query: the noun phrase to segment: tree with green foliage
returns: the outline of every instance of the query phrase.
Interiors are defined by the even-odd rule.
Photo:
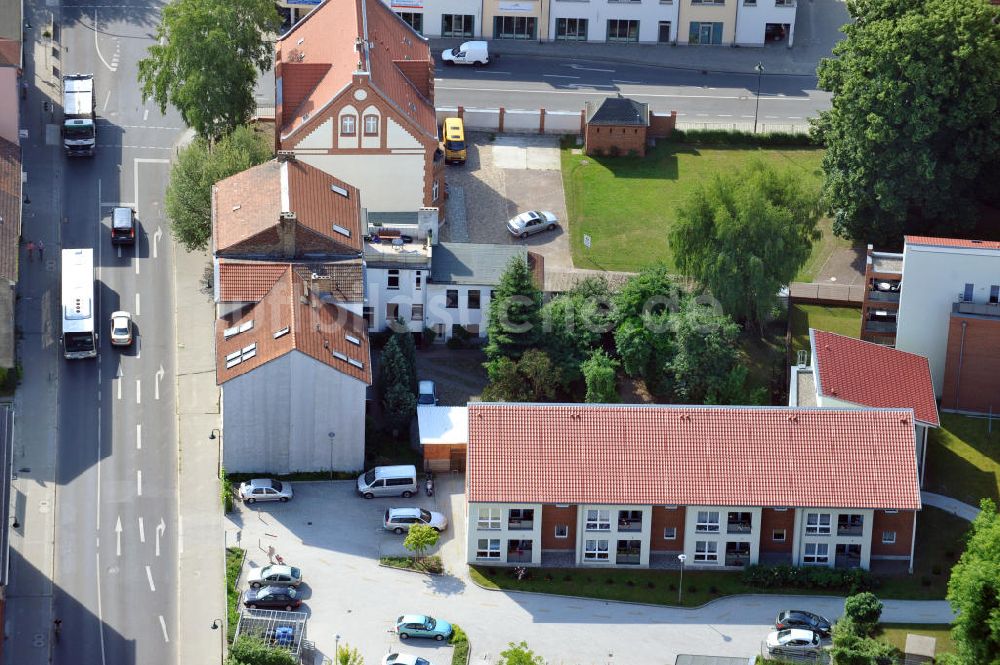
[[[556,296],[543,305],[541,315],[544,334],[541,341],[547,353],[559,370],[565,388],[581,378],[581,365],[602,342],[603,336],[613,330],[612,296],[605,279],[598,277],[591,277],[582,281],[569,291]]]
[[[394,327],[394,331],[392,337],[396,342],[409,370],[409,386],[412,392],[416,395],[418,392],[418,385],[416,367],[416,347],[414,338],[412,333],[410,333],[403,319],[398,319]]]
[[[288,650],[283,648],[270,646],[266,641],[256,635],[246,635],[238,638],[230,647],[226,665],[298,665],[298,659]]]
[[[879,623],[883,609],[883,604],[872,592],[862,592],[848,597],[845,601],[845,617],[849,619],[855,632],[863,636],[871,635]]]
[[[400,433],[406,430],[416,413],[416,398],[408,386],[401,384],[393,384],[386,391],[383,403],[386,421],[392,430],[394,437],[398,437]]]
[[[825,206],[834,217],[834,231],[841,236],[878,245],[900,245],[904,234],[958,235],[971,229],[978,215],[976,197],[992,188],[1000,155],[1000,17],[1000,6],[979,0],[850,0],[846,6],[855,20],[842,28],[846,37],[835,45],[832,58],[821,60],[818,70],[819,87],[833,93],[831,109],[820,113],[813,131],[827,147],[823,160]]]
[[[171,168],[170,180],[166,188],[165,208],[173,235],[188,251],[205,250],[208,246],[212,231],[212,187],[216,182],[252,167],[263,163],[272,157],[272,148],[264,134],[248,126],[239,126],[212,146],[208,141],[198,138],[180,150],[177,160]]]
[[[956,665],[1000,665],[1000,517],[995,503],[989,499],[984,499],[981,504],[981,511],[973,522],[965,550],[952,570],[948,585],[947,599],[957,614],[952,630],[952,638],[957,650]]]
[[[617,370],[621,364],[606,354],[603,349],[597,349],[582,363],[581,368],[586,384],[586,392],[585,401],[589,403],[615,403],[620,401],[616,386]]]
[[[547,665],[541,656],[537,655],[530,649],[524,640],[519,643],[509,643],[508,648],[500,653],[500,660],[498,665]]]
[[[258,73],[267,71],[273,64],[273,46],[265,35],[278,31],[280,19],[273,2],[266,0],[175,0],[164,6],[160,23],[146,57],[138,62],[138,77],[144,101],[152,99],[164,114],[168,103],[177,108],[186,124],[202,138],[213,141],[250,120],[256,108],[254,94]]]
[[[540,402],[551,401],[555,399],[558,386],[562,385],[563,381],[559,371],[545,351],[538,349],[528,349],[519,360],[502,357],[487,362],[486,366],[489,382],[483,392],[483,400],[488,401],[525,402]]]
[[[359,651],[355,648],[351,647],[345,643],[338,645],[334,659],[335,665],[364,665],[364,660]]]
[[[833,628],[833,645],[831,651],[833,662],[839,665],[897,665],[901,662],[898,650],[890,644],[868,636],[849,618],[845,616],[836,622]]]
[[[412,337],[407,334],[393,334],[382,350],[380,357],[380,374],[377,388],[382,396],[382,402],[386,421],[395,434],[406,429],[416,412],[415,369],[413,362],[407,355],[405,349],[408,337],[412,344]]]
[[[415,524],[410,527],[408,534],[404,541],[404,547],[409,551],[414,552],[414,561],[417,562],[424,557],[427,550],[436,545],[440,537],[440,533],[432,527],[424,524]]]
[[[744,388],[747,375],[746,358],[738,343],[740,328],[729,317],[715,312],[711,307],[699,304],[695,299],[689,299],[678,312],[671,315],[674,352],[666,366],[673,394],[678,402],[694,404],[729,404],[746,402],[748,397]]]
[[[787,170],[780,171],[760,160],[754,160],[738,171],[718,175],[698,187],[677,209],[677,221],[669,231],[668,238],[679,269],[699,282],[717,299],[725,312],[740,322],[761,323],[775,305],[780,288],[790,283],[810,255],[812,244],[819,236],[816,226],[819,217],[817,196],[804,182],[801,176]]]
[[[488,340],[485,350],[488,359],[495,360],[502,357],[517,360],[528,350],[537,347],[541,336],[541,292],[534,283],[532,273],[525,258],[515,257],[510,261],[493,293],[489,308],[487,328]]]

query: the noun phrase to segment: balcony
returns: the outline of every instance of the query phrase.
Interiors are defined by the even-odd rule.
[[[507,529],[510,530],[532,530],[534,527],[534,519],[518,519],[512,518],[508,520]]]
[[[899,303],[900,297],[900,291],[895,291],[869,290],[866,294],[866,299],[873,302],[894,303]]]
[[[619,565],[637,565],[641,563],[641,546],[640,541],[619,541],[616,550],[616,554],[615,563]]]
[[[638,511],[620,511],[618,518],[618,532],[640,532],[642,529],[642,513]]]
[[[964,301],[954,302],[952,309],[953,314],[960,314],[993,317],[1000,317],[1000,303],[977,303]]]
[[[531,563],[532,559],[533,541],[529,540],[512,540],[508,542],[507,554],[506,563]]]
[[[889,322],[879,321],[873,321],[869,320],[864,322],[864,332],[888,334],[895,334],[897,331],[897,323],[894,321]]]
[[[727,534],[749,534],[752,530],[752,522],[737,522],[727,524]]]

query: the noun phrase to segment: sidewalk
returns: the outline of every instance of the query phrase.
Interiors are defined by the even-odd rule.
[[[821,58],[830,56],[835,43],[843,37],[840,27],[850,21],[845,4],[836,0],[811,0],[798,3],[793,47],[789,48],[783,44],[770,44],[760,47],[702,46],[676,46],[669,44],[631,44],[592,42],[493,40],[485,36],[476,39],[488,39],[493,65],[502,67],[502,56],[508,55],[567,58],[605,62],[614,62],[709,72],[753,74],[756,62],[763,63],[765,74],[815,76],[816,66]],[[457,38],[428,38],[432,53],[437,57],[445,48],[453,48],[463,40]]]
[[[211,296],[202,292],[201,278],[210,259],[207,252],[191,253],[174,244],[174,296],[176,336],[177,426],[179,448],[178,487],[182,489],[179,499],[178,577],[179,581],[178,663],[221,663],[221,648],[226,636],[225,571],[224,538],[218,469],[221,441],[216,428],[220,427],[220,401],[215,379],[214,333],[215,312]],[[217,619],[222,626],[218,629],[211,629]],[[200,599],[192,603],[182,599]],[[214,431],[217,439],[208,438]]]
[[[977,517],[980,512],[978,508],[964,503],[952,498],[922,490],[921,495],[922,502],[927,505],[933,506],[941,509],[964,520],[971,522]]]

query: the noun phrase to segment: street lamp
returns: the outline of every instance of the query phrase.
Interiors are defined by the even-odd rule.
[[[335,635],[335,643],[334,662],[339,664],[339,642],[341,637],[339,633]]]
[[[683,587],[683,577],[684,567],[686,559],[686,554],[678,554],[678,559],[681,565],[680,574],[680,581],[678,589],[678,604],[681,604]]]
[[[330,442],[330,479],[333,480],[334,478],[334,446],[335,432],[330,431],[328,435]]]
[[[220,646],[221,650],[220,657],[220,662],[225,660],[225,631],[220,631]],[[210,629],[215,630],[219,630],[223,625],[222,621],[219,619],[214,619]]]
[[[759,106],[760,95],[761,77],[764,71],[763,63],[759,61],[754,67],[754,69],[758,74],[754,122],[754,133],[756,134],[757,130],[757,126]]]

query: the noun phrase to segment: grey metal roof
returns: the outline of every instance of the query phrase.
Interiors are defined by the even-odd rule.
[[[513,257],[527,258],[527,248],[511,245],[464,243],[449,243],[441,242],[433,249],[431,276],[433,282],[443,284],[464,284],[497,285],[505,269]]]
[[[599,106],[588,101],[586,107],[588,124],[627,126],[648,126],[648,104],[636,102],[628,97],[607,97]]]

